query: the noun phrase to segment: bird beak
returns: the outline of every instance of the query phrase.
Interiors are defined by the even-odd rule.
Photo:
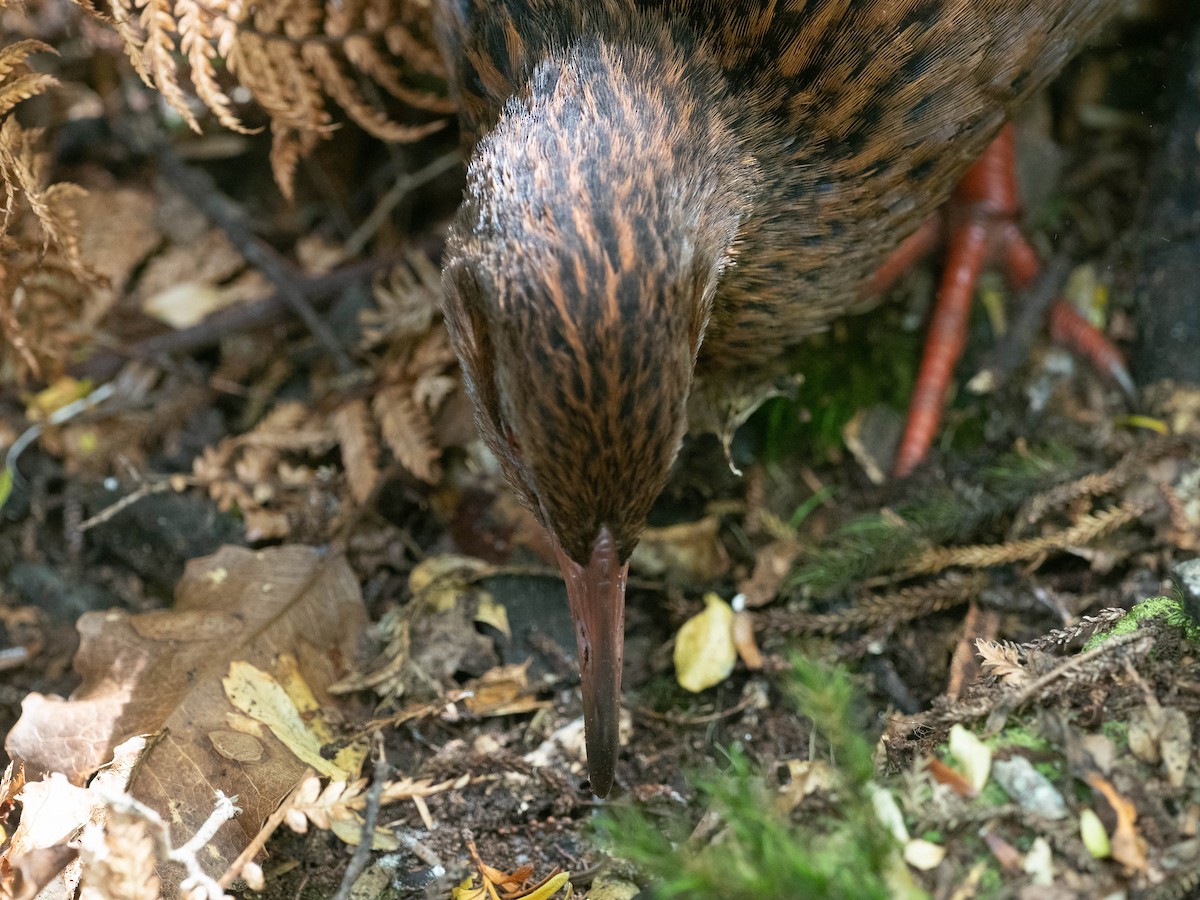
[[[615,542],[608,528],[604,526],[594,542],[590,559],[586,566],[578,564],[554,541],[558,561],[566,583],[571,613],[575,626],[581,673],[587,759],[591,789],[599,797],[606,797],[613,783],[617,751],[623,650],[623,618],[628,562],[620,563]]]

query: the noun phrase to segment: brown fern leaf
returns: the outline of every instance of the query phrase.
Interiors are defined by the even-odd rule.
[[[41,73],[30,73],[6,82],[0,90],[0,116],[5,115],[20,102],[41,93],[58,82],[52,75]]]
[[[108,0],[112,10],[112,23],[125,45],[126,54],[138,75],[147,86],[154,87],[154,82],[144,50],[145,36],[140,32],[135,24],[138,20],[134,7],[128,0]]]
[[[57,378],[90,337],[76,326],[86,315],[88,301],[96,285],[82,282],[52,246],[50,253],[44,252],[36,218],[22,213],[15,220],[21,232],[36,233],[0,236],[0,349],[0,383],[24,384],[32,380],[48,382]]]
[[[191,128],[199,130],[199,122],[185,83],[224,128],[251,133],[236,111],[223,80],[236,79],[269,116],[274,140],[271,159],[277,182],[288,196],[298,160],[335,127],[327,103],[332,99],[352,121],[376,137],[395,142],[413,142],[445,126],[445,120],[405,125],[368,99],[371,85],[412,108],[440,114],[451,114],[454,105],[446,95],[413,82],[412,75],[444,77],[444,69],[433,42],[429,4],[423,0],[274,0],[270,3],[246,4],[240,0],[111,0],[113,24],[136,71],[148,85],[155,87]],[[13,88],[40,89],[34,81]],[[180,60],[186,61],[186,74],[180,70]]]
[[[290,201],[294,196],[294,177],[299,160],[311,152],[319,138],[317,133],[310,131],[300,131],[282,126],[272,125],[272,146],[269,159],[274,177],[283,195]]]
[[[9,352],[0,357],[0,377],[20,382],[55,372],[67,355],[74,339],[70,335],[70,325],[77,320],[84,294],[101,281],[82,259],[79,243],[80,226],[72,202],[83,190],[74,184],[47,184],[44,157],[36,151],[41,130],[22,128],[8,113],[20,102],[43,92],[57,82],[51,75],[29,71],[25,64],[32,54],[54,50],[37,40],[24,40],[0,49],[0,181],[3,185],[4,206],[0,216],[0,237],[4,247],[3,264],[0,268],[0,333]],[[27,227],[19,234],[10,233],[24,210]],[[66,324],[67,328],[56,331],[53,326]]]
[[[35,53],[58,53],[54,48],[39,41],[30,40],[14,43],[7,47],[0,48],[0,119],[4,118],[17,104],[50,88],[57,83],[55,77],[41,72],[22,72],[15,78],[10,78],[11,74],[24,64]]]
[[[444,127],[446,121],[436,121],[418,126],[407,126],[392,121],[385,113],[366,102],[352,79],[343,69],[327,45],[317,42],[309,42],[303,45],[302,55],[304,60],[319,79],[324,89],[350,117],[353,121],[369,133],[383,140],[399,142],[412,142]]]
[[[455,111],[455,105],[449,97],[437,95],[431,92],[414,90],[404,83],[401,70],[384,56],[370,39],[363,36],[349,36],[344,42],[343,49],[347,59],[359,70],[395,98],[417,108],[449,115]]]
[[[366,401],[362,399],[354,399],[343,405],[332,414],[331,423],[337,436],[347,480],[353,499],[360,505],[366,503],[378,486],[380,475],[376,461],[379,454],[379,448],[374,436],[371,417]]]
[[[379,423],[384,441],[400,463],[417,478],[427,483],[435,483],[440,476],[439,460],[441,452],[434,439],[429,413],[413,399],[411,386],[391,385],[375,393],[372,402],[372,410]]]
[[[23,63],[33,54],[43,52],[58,53],[53,48],[43,42],[31,39],[19,41],[6,47],[0,48],[0,81],[6,78],[15,68]],[[5,90],[0,86],[0,98],[5,97]]]
[[[980,658],[980,669],[985,676],[994,676],[1009,684],[1016,685],[1028,683],[1030,676],[1022,661],[1019,648],[1011,644],[985,640],[981,638],[975,641],[975,646]]]
[[[217,118],[222,126],[239,133],[251,133],[258,130],[246,128],[234,113],[231,100],[220,86],[214,62],[223,47],[231,47],[236,39],[236,29],[231,19],[209,14],[209,7],[194,0],[176,0],[175,8],[179,18],[180,48],[188,61],[192,81],[198,97]]]
[[[155,85],[172,108],[176,110],[190,128],[198,133],[202,130],[180,83],[178,67],[175,61],[177,26],[170,0],[139,0],[142,6],[140,23],[146,34],[146,38],[143,51],[147,59],[147,66],[153,75]]]

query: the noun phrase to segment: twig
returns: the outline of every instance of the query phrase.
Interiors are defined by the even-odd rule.
[[[462,159],[461,154],[456,151],[438,157],[417,171],[403,175],[397,179],[390,189],[381,197],[372,211],[344,243],[343,249],[347,256],[354,257],[361,253],[370,239],[384,223],[393,211],[408,194],[460,164]]]
[[[87,395],[56,410],[48,418],[46,422],[33,425],[18,437],[8,449],[5,457],[4,470],[11,473],[11,477],[19,484],[22,479],[15,465],[21,453],[41,435],[45,427],[61,424],[80,414],[93,408],[109,398],[115,393],[115,385],[108,383],[100,386]]]
[[[258,833],[218,880],[222,888],[229,887],[241,874],[246,865],[254,859],[283,821],[290,809],[296,796],[307,780],[316,773],[310,768],[304,772],[291,792],[263,824]]]
[[[91,517],[79,523],[73,531],[80,534],[109,520],[128,507],[147,496],[165,491],[171,488],[171,482],[165,479],[157,482],[145,482],[133,491],[103,509]]]
[[[973,380],[986,385],[988,390],[994,390],[1004,383],[1028,356],[1028,350],[1046,319],[1047,312],[1061,293],[1070,269],[1070,262],[1065,254],[1059,253],[1045,266],[1032,285],[1021,292],[1019,312],[1008,331],[984,358],[979,374]]]
[[[1082,516],[1073,526],[1036,538],[1009,542],[996,545],[974,545],[931,549],[924,552],[900,573],[905,577],[938,572],[950,567],[985,568],[999,566],[1034,558],[1044,553],[1078,545],[1091,543],[1140,518],[1153,507],[1150,500],[1134,499],[1099,513]]]
[[[1131,656],[1144,657],[1155,644],[1153,636],[1144,631],[1136,631],[1121,635],[1113,635],[1093,649],[1070,657],[1052,670],[1037,678],[1013,693],[1002,696],[993,706],[984,729],[985,734],[992,735],[1002,730],[1004,722],[1009,714],[1019,709],[1046,691],[1052,684],[1089,668],[1096,660],[1111,656],[1110,665],[1126,660]]]
[[[647,707],[634,707],[638,714],[648,718],[682,726],[693,726],[711,723],[729,718],[742,712],[758,700],[755,696],[751,695],[744,698],[734,706],[709,714],[694,716],[672,713],[661,713]]]
[[[205,171],[186,165],[165,142],[156,142],[152,149],[161,173],[175,190],[179,191],[211,221],[224,231],[234,249],[252,266],[260,271],[274,284],[289,307],[299,316],[318,343],[322,345],[334,361],[339,373],[346,374],[354,369],[353,361],[323,318],[319,316],[308,301],[302,288],[303,277],[292,264],[252,230],[241,207],[219,190],[213,179]]]
[[[126,794],[99,790],[100,797],[113,811],[131,814],[145,821],[150,828],[163,860],[178,863],[184,867],[186,875],[180,885],[181,894],[193,896],[203,896],[210,900],[228,900],[222,885],[205,873],[197,856],[213,839],[222,826],[242,811],[236,806],[237,796],[229,797],[222,792],[216,791],[214,810],[189,841],[177,848],[172,845],[169,826],[155,810]],[[196,895],[197,888],[203,890],[204,894]]]
[[[434,877],[440,877],[445,874],[446,868],[444,863],[438,854],[432,849],[420,841],[414,836],[402,831],[398,836],[402,844],[420,860],[428,865]]]
[[[332,900],[349,900],[353,887],[369,863],[380,810],[380,800],[390,769],[384,750],[382,738],[377,731],[373,738],[375,745],[376,757],[371,788],[367,795],[361,837],[344,874],[338,890]]]
[[[862,598],[847,608],[828,613],[773,611],[768,613],[769,629],[787,634],[815,634],[838,635],[853,629],[867,629],[882,626],[893,629],[906,622],[933,614],[965,603],[978,595],[986,585],[986,578],[980,575],[953,574],[930,584]]]

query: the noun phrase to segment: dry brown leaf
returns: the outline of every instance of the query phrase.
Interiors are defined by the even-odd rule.
[[[729,566],[728,554],[719,538],[719,516],[711,515],[700,520],[659,528],[647,528],[631,557],[631,566],[642,574],[653,577],[665,577],[671,581],[698,585],[707,584],[724,575]]]
[[[175,610],[134,616],[122,611],[86,614],[80,619],[81,645],[75,661],[83,682],[69,701],[37,694],[26,697],[21,718],[8,737],[7,750],[31,772],[62,771],[78,784],[111,756],[115,745],[130,735],[157,732],[162,735],[142,759],[130,792],[171,821],[173,837],[182,845],[208,817],[216,790],[239,795],[245,815],[219,831],[204,864],[219,875],[298,780],[306,767],[265,729],[235,713],[225,695],[222,680],[234,660],[245,660],[269,672],[281,653],[294,654],[308,684],[325,707],[337,704],[326,688],[353,663],[366,620],[357,583],[343,559],[303,547],[282,547],[259,552],[227,547],[211,557],[191,562],[178,586]],[[218,751],[210,736],[232,730],[251,735],[263,746],[262,758],[242,761]]]
[[[1150,705],[1130,711],[1128,725],[1128,740],[1131,752],[1139,759],[1151,765],[1161,764],[1168,781],[1175,788],[1183,787],[1191,755],[1192,745],[1191,725],[1187,715],[1183,710],[1171,707],[1164,707],[1155,702]]]
[[[473,841],[468,841],[468,849],[481,883],[477,886],[472,878],[470,884],[452,889],[451,897],[455,900],[547,900],[565,888],[569,895],[572,889],[569,882],[569,875],[556,869],[543,879],[533,883],[533,865],[527,864],[510,873],[495,868],[483,862]]]
[[[124,793],[136,765],[146,747],[145,738],[135,737],[116,748],[113,760],[96,775],[87,789],[70,784],[62,774],[54,773],[31,785],[19,798],[23,808],[21,821],[0,855],[0,872],[11,872],[15,874],[9,886],[18,897],[29,898],[42,889],[41,900],[74,897],[80,882],[82,865],[76,858],[80,833],[89,828],[103,829],[109,820],[110,810],[103,797]]]
[[[1104,796],[1116,816],[1116,824],[1110,836],[1112,858],[1134,872],[1144,872],[1147,867],[1147,844],[1136,828],[1137,812],[1135,804],[1121,795],[1110,782],[1097,772],[1090,772],[1087,777],[1089,785]]]
[[[77,858],[78,850],[66,845],[58,845],[53,847],[30,851],[12,860],[6,886],[11,894],[11,900],[33,900],[40,895],[45,900],[52,895],[42,892]],[[62,895],[66,897],[72,896],[64,887]]]
[[[274,537],[285,537],[291,533],[292,522],[287,509],[278,508],[290,500],[293,509],[300,505],[302,496],[316,477],[308,466],[288,460],[288,454],[320,456],[336,446],[336,437],[324,417],[315,416],[302,402],[285,402],[279,404],[250,431],[242,435],[222,439],[216,447],[206,447],[193,462],[193,482],[206,489],[222,510],[237,509],[244,517],[248,540],[259,540]]]
[[[70,201],[80,224],[80,253],[86,263],[107,280],[114,295],[118,296],[135,270],[164,239],[155,222],[156,197],[151,192],[138,189],[120,188],[116,189],[94,189]]]
[[[756,554],[753,572],[750,578],[742,581],[739,585],[739,591],[745,598],[746,607],[754,608],[768,604],[775,599],[793,564],[800,554],[801,547],[798,541],[788,538],[773,541],[760,549]]]
[[[754,614],[744,609],[735,610],[732,626],[733,642],[738,655],[749,670],[756,671],[763,669],[764,659],[755,639],[755,625]]]
[[[974,797],[978,793],[968,780],[965,775],[936,758],[926,759],[926,769],[935,782],[950,788],[961,797]]]
[[[85,830],[80,840],[80,859],[82,866],[82,877],[80,885],[80,900],[159,900],[161,883],[156,870],[157,860],[154,841],[145,820],[125,812],[113,812],[105,826],[92,826]]]
[[[551,702],[537,700],[535,691],[530,689],[527,674],[528,662],[524,664],[500,666],[491,669],[463,687],[468,693],[463,702],[466,707],[472,714],[483,717],[521,714],[552,706]]]
[[[984,841],[996,860],[1003,868],[1013,872],[1020,872],[1024,870],[1024,857],[1017,848],[993,831],[985,830],[983,834]]]
[[[785,761],[789,777],[787,784],[783,786],[774,802],[776,812],[782,816],[789,816],[803,800],[815,793],[832,793],[844,784],[839,771],[823,760],[792,760]]]
[[[490,596],[477,582],[493,568],[479,560],[463,556],[443,555],[426,559],[410,573],[409,582],[412,598],[403,608],[384,617],[377,629],[386,635],[388,645],[365,674],[347,679],[338,686],[338,690],[359,690],[369,686],[385,697],[395,698],[411,696],[420,702],[441,693],[454,684],[453,677],[459,671],[480,676],[496,663],[496,653],[491,640],[475,628],[478,609]]]

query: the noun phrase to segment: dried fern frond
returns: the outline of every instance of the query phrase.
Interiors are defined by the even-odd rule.
[[[56,79],[48,74],[31,71],[16,74],[15,77],[10,77],[18,67],[22,67],[28,57],[39,52],[56,52],[49,46],[37,40],[23,40],[0,49],[0,118],[8,114],[17,104],[24,100],[41,93],[56,83]]]
[[[324,4],[316,0],[281,0],[252,5],[240,0],[111,0],[114,26],[122,38],[134,68],[146,83],[156,88],[192,129],[199,130],[197,115],[184,86],[178,62],[184,59],[195,96],[225,127],[242,133],[251,131],[236,114],[217,64],[224,60],[226,82],[234,78],[269,116],[273,143],[270,164],[283,192],[290,195],[297,161],[335,127],[326,99],[331,99],[360,127],[383,140],[412,142],[444,126],[444,119],[410,126],[396,121],[370,97],[379,91],[416,109],[450,114],[453,104],[443,93],[422,88],[414,82],[420,76],[444,77],[444,70],[433,44],[428,4],[413,0],[353,0]]]
[[[57,84],[53,76],[28,69],[26,62],[35,53],[55,51],[38,40],[22,40],[0,49],[0,182],[3,192],[3,207],[0,211],[0,381],[21,381],[55,376],[79,337],[70,332],[89,291],[102,280],[85,264],[80,251],[80,224],[73,203],[83,192],[79,186],[67,183],[48,184],[45,156],[38,151],[40,129],[23,129],[9,113],[21,102]]]

